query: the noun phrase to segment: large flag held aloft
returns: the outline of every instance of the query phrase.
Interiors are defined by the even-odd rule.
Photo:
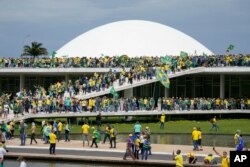
[[[167,64],[171,64],[172,62],[172,58],[169,56],[164,56],[166,57],[161,57],[160,62],[161,60],[161,63]]]
[[[227,49],[226,52],[228,52],[234,49],[234,45],[230,44]]]
[[[180,57],[183,59],[187,59],[188,57],[188,53],[187,53],[183,51],[180,52]]]
[[[118,97],[118,94],[115,89],[113,85],[110,90],[110,94],[114,95],[112,96],[114,97]]]
[[[164,87],[169,88],[170,82],[170,81],[166,73],[159,69],[157,69],[156,73],[156,77],[161,83]]]

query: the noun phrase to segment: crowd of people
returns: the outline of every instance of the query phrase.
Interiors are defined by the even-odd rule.
[[[127,55],[115,56],[102,56],[98,58],[77,57],[73,57],[69,58],[64,57],[46,58],[47,57],[39,58],[29,58],[25,57],[19,58],[0,58],[0,67],[3,68],[9,68],[9,67],[13,68],[17,67],[22,68],[98,68],[129,67],[135,67],[139,65],[148,66],[159,66],[164,58],[167,57],[170,62],[173,66],[173,68],[177,68],[177,66],[184,68],[206,66],[206,67],[225,66],[250,66],[250,55],[245,55],[241,54],[235,55],[208,55],[210,56],[205,55],[192,55],[185,57],[179,56],[161,56],[163,57],[154,56],[128,57]]]
[[[143,79],[152,79],[156,73],[156,67],[160,67],[165,72],[169,74],[179,71],[197,67],[250,66],[250,55],[240,55],[225,55],[176,57],[169,56],[161,57],[145,57],[130,58],[126,55],[109,57],[110,56],[103,56],[99,58],[34,58],[0,58],[0,68],[113,68],[115,67],[122,68],[121,72],[117,72],[111,70],[107,73],[94,73],[93,76],[84,76],[75,81],[64,82],[59,82],[52,84],[46,89],[40,86],[36,86],[34,91],[24,89],[14,95],[8,94],[2,94],[0,98],[0,116],[7,118],[11,109],[15,115],[29,113],[35,114],[43,112],[47,113],[64,112],[84,112],[88,111],[93,112],[114,112],[123,111],[154,110],[162,111],[167,110],[171,112],[173,110],[187,111],[192,110],[213,110],[224,109],[228,110],[235,109],[250,109],[250,98],[209,98],[199,97],[195,98],[181,97],[161,97],[157,98],[153,97],[148,97],[112,98],[107,96],[85,99],[77,99],[74,95],[82,95],[93,92],[98,92],[110,88],[117,80],[120,86],[127,82],[131,84],[135,81]],[[147,126],[143,132],[141,125],[137,122],[134,127],[134,132],[129,135],[126,141],[126,152],[123,158],[125,161],[128,155],[134,160],[139,159],[140,151],[142,160],[147,160],[151,153],[150,136],[150,130]],[[43,121],[41,131],[43,135],[42,139],[45,144],[50,144],[49,154],[55,154],[56,147],[56,143],[62,139],[62,131],[64,131],[65,137],[65,142],[70,142],[70,125],[66,122],[63,124],[60,120],[52,123]],[[100,139],[100,127],[97,119],[97,128],[89,126],[87,121],[82,125],[83,147],[86,144],[91,147],[98,147],[98,143]],[[104,131],[104,137],[103,144],[109,139],[110,148],[116,148],[116,141],[117,131],[114,126],[107,124]],[[12,139],[14,135],[15,125],[13,121],[6,124],[2,122],[0,134],[3,145],[5,140]],[[195,127],[192,136],[194,146],[194,150],[201,150],[201,130]],[[22,120],[19,126],[21,145],[25,145],[28,131],[27,126]],[[236,149],[241,151],[243,142],[242,135],[237,131],[235,138]],[[33,122],[31,128],[31,139],[30,144],[37,143],[36,136],[36,126]],[[177,161],[177,166],[181,164],[182,159],[181,154],[181,150],[178,150],[174,159]],[[165,117],[163,113],[160,119],[160,128],[164,128]],[[215,153],[224,158],[228,155],[221,155],[214,149]],[[90,144],[89,137],[90,135],[93,143]],[[189,156],[193,158],[190,162],[194,162],[194,156]],[[128,67],[129,71],[124,70]]]
[[[23,97],[16,97],[11,100],[5,100],[7,96],[0,97],[4,100],[0,100],[0,114],[3,118],[7,118],[9,112],[12,110],[16,117],[18,114],[41,113],[59,113],[64,112],[66,113],[71,112],[78,113],[90,111],[91,112],[95,112],[99,111],[106,112],[117,112],[122,111],[122,112],[146,110],[169,111],[180,110],[178,111],[201,110],[224,110],[242,109],[240,110],[250,109],[250,98],[241,98],[237,99],[233,98],[227,98],[223,99],[219,98],[191,98],[171,97],[173,98],[161,97],[157,98],[151,97],[145,97],[117,98],[119,99],[105,96],[101,97],[97,97],[88,99],[78,99],[73,97],[67,96],[60,96],[56,97],[50,96],[37,96],[37,91],[34,96],[30,95],[27,95]]]
[[[96,127],[89,125],[88,119],[85,119],[81,127],[81,131],[83,146],[91,147],[95,146],[97,149],[100,142],[104,143],[109,142],[111,148],[116,148],[117,138],[118,133],[116,127],[108,123],[104,126],[101,125],[101,112],[96,117]],[[133,160],[139,159],[143,160],[147,160],[152,153],[151,150],[151,144],[150,140],[151,132],[150,128],[147,126],[143,128],[137,120],[133,127],[133,132],[131,132],[126,140],[126,149],[123,158],[125,161],[129,155]],[[66,121],[56,120],[52,122],[47,121],[43,120],[41,124],[42,143],[49,144],[49,154],[56,154],[56,143],[62,140],[66,142],[71,142],[70,138],[71,128],[70,124]],[[36,136],[36,125],[33,121],[30,127],[22,120],[18,125],[18,131],[20,135],[21,145],[25,147],[28,134],[30,137],[30,144],[31,146],[35,141],[36,145],[41,140],[37,141]],[[10,122],[6,124],[5,122],[0,122],[0,138],[2,139],[0,143],[0,150],[4,156],[8,150],[5,145],[6,140],[10,140],[14,138],[15,124],[14,122]],[[193,148],[194,151],[202,151],[202,130],[198,127],[194,127],[192,132]],[[237,130],[233,137],[236,151],[241,151],[245,148],[244,143],[245,143],[240,130]],[[173,151],[173,159],[176,160],[176,165],[179,166],[183,165],[183,158],[180,150],[176,150],[176,155]],[[217,162],[212,154],[210,154],[204,158],[204,165],[213,165],[217,164]],[[221,157],[221,163],[229,165],[229,159],[225,151],[221,155],[214,147],[213,150],[214,152]],[[194,152],[187,153],[188,163],[192,164],[196,163],[197,159]],[[165,120],[165,115],[163,114],[159,117],[160,124],[159,128],[164,128]],[[216,116],[211,119],[212,126],[210,130],[213,128],[216,123]],[[62,133],[66,137],[62,138]],[[90,144],[91,139],[92,143]],[[1,155],[0,158],[1,161]]]
[[[108,89],[117,81],[121,85],[127,82],[131,84],[135,81],[143,79],[152,79],[156,73],[156,67],[160,67],[165,73],[170,73],[187,69],[191,67],[198,67],[203,66],[207,67],[226,66],[249,66],[250,62],[250,55],[223,55],[211,56],[201,55],[203,56],[175,57],[168,56],[162,57],[145,57],[132,58],[125,55],[111,57],[107,56],[103,56],[99,58],[39,58],[35,59],[27,58],[0,58],[0,67],[6,68],[9,67],[52,67],[51,64],[53,62],[54,67],[122,67],[121,72],[111,71],[104,73],[94,73],[93,76],[84,76],[74,81],[52,83],[48,89],[40,86],[36,86],[34,91],[24,89],[14,94],[3,94],[0,98],[0,112],[5,118],[11,108],[15,114],[32,111],[32,113],[47,112],[49,113],[54,112],[71,111],[75,112],[92,111],[123,111],[146,110],[200,110],[223,109],[250,109],[250,99],[242,98],[237,99],[231,98],[227,99],[211,98],[184,98],[180,97],[172,98],[165,98],[143,97],[139,98],[135,97],[115,99],[117,98],[102,97],[92,98],[85,100],[76,99],[74,95],[84,95],[93,92],[97,92]],[[126,72],[125,67],[130,67],[130,70]]]

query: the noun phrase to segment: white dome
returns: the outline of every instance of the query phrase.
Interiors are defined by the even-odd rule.
[[[177,30],[162,24],[157,23],[148,21],[138,20],[127,20],[125,21],[121,21],[115,22],[100,26],[80,35],[69,42],[57,51],[57,57],[65,56],[70,57],[100,57],[102,54],[111,56],[118,55],[127,55],[131,57],[142,56],[158,56],[173,55],[178,56],[180,53],[180,51],[184,51],[190,54],[195,54],[201,55],[204,53],[208,55],[214,54],[212,52],[200,43],[191,37]]]

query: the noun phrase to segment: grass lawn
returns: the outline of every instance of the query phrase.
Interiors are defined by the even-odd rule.
[[[195,127],[200,127],[203,133],[205,134],[212,133],[217,133],[214,131],[210,131],[211,125],[212,124],[208,121],[196,121],[184,120],[181,120],[177,121],[168,121],[165,123],[165,127],[166,128],[162,129],[159,128],[160,124],[159,122],[147,122],[149,123],[142,122],[141,124],[144,130],[147,125],[149,127],[152,133],[191,133],[194,126]],[[217,120],[217,124],[219,127],[218,134],[234,134],[237,129],[241,130],[242,135],[250,135],[250,119],[219,119]],[[135,122],[133,121],[134,122],[118,123],[112,123],[115,127],[119,133],[128,133],[133,132],[133,127]],[[80,133],[81,131],[81,126],[82,124],[78,125],[71,125],[72,130],[71,133]],[[41,126],[41,125],[36,119],[37,125],[37,134],[40,134]],[[32,123],[28,123],[28,128],[30,128],[31,124]],[[104,131],[105,125],[103,123],[102,128]],[[16,125],[16,130],[18,129],[18,125]],[[29,132],[30,134],[30,129]]]
[[[152,133],[191,133],[194,126],[195,127],[200,127],[203,133],[215,133],[214,131],[210,131],[211,125],[212,124],[208,121],[195,121],[183,120],[179,121],[170,121],[165,123],[165,128],[163,129],[159,129],[160,123],[142,123],[143,130],[147,125],[149,127]],[[219,127],[218,134],[234,134],[237,129],[241,130],[242,134],[250,134],[250,119],[226,119],[217,121]],[[117,128],[119,132],[129,132],[133,131],[133,127],[134,123],[126,123],[121,124],[114,124]]]

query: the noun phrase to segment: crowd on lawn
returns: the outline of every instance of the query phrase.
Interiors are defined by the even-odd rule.
[[[25,57],[17,58],[0,58],[0,68],[9,68],[9,67],[13,68],[17,67],[26,68],[72,68],[70,67],[77,68],[100,68],[107,67],[105,68],[122,67],[135,67],[139,65],[146,66],[158,66],[162,64],[162,59],[166,57],[143,56],[139,57],[133,57],[131,58],[126,55],[120,56],[102,56],[98,58],[76,57],[68,58],[62,57],[48,58],[44,57],[40,58],[29,58]],[[237,54],[239,55],[213,55],[209,56],[205,55],[195,56],[188,56],[184,58],[180,56],[167,56],[171,63],[173,69],[179,67],[183,68],[196,67],[206,66],[204,67],[228,66],[250,66],[250,55]]]

